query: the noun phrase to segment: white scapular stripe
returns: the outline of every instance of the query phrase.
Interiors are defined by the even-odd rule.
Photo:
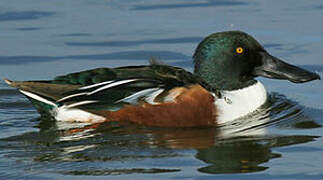
[[[131,79],[129,80],[125,80],[114,82],[102,87],[97,89],[93,91],[88,93],[88,95],[91,95],[103,90],[106,89],[117,86],[123,84],[125,84],[131,82],[139,80],[137,79]]]
[[[121,102],[127,102],[131,104],[133,104],[137,103],[139,98],[142,97],[147,97],[146,100],[148,99],[153,102],[153,99],[150,98],[150,95],[153,95],[155,97],[161,92],[159,88],[153,88],[149,89],[146,89],[135,93],[120,100],[116,101],[116,103]],[[160,92],[157,94],[155,94],[155,92]]]
[[[88,93],[84,92],[83,93],[79,93],[70,95],[62,98],[56,101],[59,102],[60,102],[67,99],[78,96],[85,95]]]
[[[112,83],[113,82],[115,81],[106,81],[104,82],[98,83],[87,86],[85,86],[77,89],[81,90],[88,89],[98,86]]]
[[[152,93],[148,96],[145,98],[145,101],[150,104],[161,104],[156,102],[155,103],[155,98],[159,95],[164,91],[164,89],[160,89]]]
[[[102,87],[90,92],[83,92],[75,94],[70,95],[62,98],[56,101],[59,102],[64,101],[64,100],[79,96],[86,95],[91,95],[103,90],[106,89],[123,84],[138,80],[139,79],[132,79],[130,80],[124,80],[115,82],[113,81],[108,81],[100,83],[94,84],[92,85],[79,88],[79,90],[89,89],[98,86],[108,84],[108,85]]]
[[[54,103],[48,100],[37,95],[26,91],[20,90],[19,90],[20,92],[29,97],[33,99],[37,100],[46,104],[51,105],[55,107],[56,107],[58,106]]]
[[[66,106],[66,108],[71,108],[82,105],[87,104],[89,104],[94,103],[99,101],[91,100],[86,100],[88,101],[83,101],[71,104]]]

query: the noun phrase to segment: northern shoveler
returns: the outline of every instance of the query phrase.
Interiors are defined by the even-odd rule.
[[[150,65],[113,68],[101,68],[79,72],[56,77],[53,81],[16,81],[4,80],[11,86],[16,88],[30,100],[40,113],[47,113],[54,117],[57,121],[98,123],[108,121],[125,121],[152,126],[177,127],[210,126],[236,119],[244,116],[256,110],[267,101],[267,93],[263,85],[253,78],[260,76],[277,79],[285,79],[295,83],[301,83],[321,79],[319,75],[284,62],[268,53],[255,39],[246,33],[239,31],[230,31],[211,34],[203,40],[197,47],[193,57],[195,66],[193,74],[179,67],[173,67],[154,61]]]

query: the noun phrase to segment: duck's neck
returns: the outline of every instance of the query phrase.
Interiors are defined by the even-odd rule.
[[[222,96],[221,98],[216,100],[215,104],[218,110],[218,118],[217,120],[219,124],[225,123],[242,117],[248,115],[248,114],[253,112],[263,105],[264,105],[267,100],[267,94],[266,90],[262,84],[258,81],[257,80],[254,84],[239,90],[228,91],[226,90],[222,91]]]
[[[223,65],[223,68],[221,68],[222,64],[220,63],[216,64],[210,60],[209,61],[205,61],[197,63],[195,63],[194,74],[202,78],[207,84],[216,89],[221,90],[229,90],[229,91],[241,89],[248,87],[256,83],[257,81],[252,78],[254,77],[248,76],[243,76],[239,71],[234,69],[229,71],[222,70],[229,65]]]

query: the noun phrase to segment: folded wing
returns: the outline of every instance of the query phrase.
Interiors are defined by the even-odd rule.
[[[32,81],[14,82],[8,81],[10,85],[17,88],[28,97],[32,100],[41,101],[44,103],[50,101],[58,107],[63,106],[67,108],[76,108],[84,110],[107,110],[114,111],[118,110],[127,104],[138,104],[142,103],[157,104],[167,101],[171,101],[174,96],[169,94],[171,89],[188,86],[194,84],[199,84],[206,89],[210,91],[215,91],[211,89],[198,77],[183,69],[160,64],[154,64],[146,66],[132,66],[117,68],[101,68],[79,72],[56,77],[53,81]]]

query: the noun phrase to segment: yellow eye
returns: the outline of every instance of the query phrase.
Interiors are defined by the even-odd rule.
[[[236,47],[236,52],[239,54],[243,53],[244,49],[242,47],[238,47],[237,49]]]

